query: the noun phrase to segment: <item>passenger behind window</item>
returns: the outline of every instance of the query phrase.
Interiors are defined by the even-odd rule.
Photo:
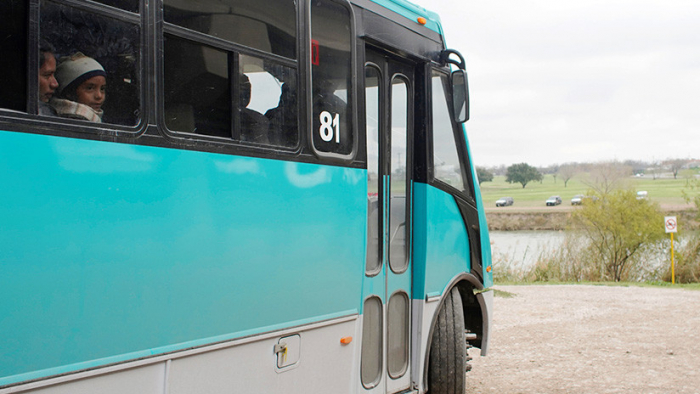
[[[296,105],[296,89],[291,86],[289,82],[285,82],[282,86],[278,106],[270,109],[264,114],[269,120],[269,138],[272,145],[288,147],[293,147],[297,145],[298,141]]]
[[[95,122],[101,122],[103,114],[102,106],[106,98],[106,73],[103,67],[97,61],[79,52],[71,56],[62,58],[57,66],[55,76],[58,82],[58,98],[51,99],[50,103],[59,116],[77,119],[83,119]]]
[[[42,39],[40,43],[39,54],[40,65],[39,72],[39,96],[38,111],[39,115],[52,116],[57,116],[56,111],[48,104],[59,85],[55,77],[56,68],[55,47]]]
[[[268,135],[269,121],[265,116],[253,110],[246,107],[250,104],[251,96],[251,84],[248,76],[241,72],[239,79],[240,120],[241,128],[241,140],[244,141],[265,144],[269,144]]]

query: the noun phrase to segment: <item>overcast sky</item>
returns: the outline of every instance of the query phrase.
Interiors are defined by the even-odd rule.
[[[455,48],[465,55],[470,80],[471,116],[467,129],[475,164],[479,166],[508,165],[521,162],[541,166],[572,161],[585,162],[632,159],[649,161],[670,158],[700,158],[700,0],[587,0],[411,0],[438,13],[442,19],[448,47]]]

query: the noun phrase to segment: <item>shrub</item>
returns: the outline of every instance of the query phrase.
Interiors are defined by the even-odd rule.
[[[675,251],[675,274],[677,283],[696,283],[700,282],[700,236],[695,234],[690,236],[687,242],[681,243]],[[667,264],[662,278],[666,281],[671,282],[671,271],[670,264]]]
[[[615,190],[609,193],[602,195],[596,200],[590,201],[572,214],[572,227],[581,231],[588,242],[587,250],[591,258],[600,263],[598,279],[602,281],[608,280],[619,281],[629,279],[635,275],[629,275],[640,260],[639,256],[640,252],[663,238],[664,234],[662,223],[663,216],[657,204],[645,199],[637,200],[633,190]]]

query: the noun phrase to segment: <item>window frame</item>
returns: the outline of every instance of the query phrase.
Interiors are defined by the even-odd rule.
[[[389,115],[388,119],[389,123],[387,131],[388,135],[388,145],[389,153],[386,164],[387,175],[389,176],[388,188],[386,192],[388,200],[387,225],[387,260],[388,266],[394,274],[402,274],[409,269],[412,258],[412,211],[413,197],[411,191],[411,186],[413,179],[413,142],[415,131],[412,124],[415,116],[415,102],[411,100],[415,95],[414,86],[411,78],[398,69],[391,77],[387,87],[389,95],[389,101],[388,105]],[[393,242],[391,233],[392,225],[391,211],[393,206],[392,201],[394,194],[392,188],[393,182],[392,178],[394,151],[394,128],[393,124],[394,116],[394,106],[396,102],[394,98],[394,81],[400,81],[406,92],[406,101],[402,103],[405,110],[405,150],[405,178],[404,185],[405,189],[404,226],[405,238],[404,251],[405,255],[404,261],[400,263],[393,263],[391,248]]]
[[[153,0],[145,0],[141,3],[139,13],[135,13],[118,8],[95,2],[80,2],[73,0],[28,0],[27,41],[27,68],[26,79],[27,91],[25,95],[27,102],[26,111],[18,111],[4,108],[0,108],[0,116],[12,122],[16,120],[26,121],[31,124],[48,125],[57,131],[63,131],[76,132],[80,135],[92,135],[102,139],[106,137],[120,137],[135,138],[145,133],[149,122],[149,102],[145,99],[150,96],[149,79],[149,61],[146,49],[149,33],[148,22],[149,18],[144,12],[145,4]],[[36,74],[31,71],[39,68],[39,43],[41,35],[41,10],[43,1],[49,1],[57,5],[69,7],[79,11],[98,15],[103,18],[112,19],[138,27],[138,54],[137,71],[140,80],[138,85],[139,91],[138,96],[140,114],[135,125],[126,125],[114,123],[99,123],[56,116],[43,116],[38,114],[38,82]]]
[[[352,6],[348,0],[319,0],[331,3],[335,3],[347,9],[349,17],[350,35],[350,85],[348,91],[350,95],[348,102],[351,126],[351,133],[353,140],[351,151],[346,154],[342,154],[320,150],[314,144],[314,134],[318,131],[314,129],[313,112],[313,90],[311,53],[312,37],[311,27],[312,23],[311,12],[313,0],[307,0],[305,4],[305,18],[306,24],[304,34],[304,42],[305,48],[298,52],[306,59],[304,74],[308,77],[304,84],[306,91],[304,97],[307,104],[305,114],[308,124],[307,131],[304,133],[309,142],[309,149],[323,162],[342,164],[352,164],[358,154],[359,144],[358,122],[360,109],[358,105],[358,61],[356,17]]]
[[[299,15],[302,8],[300,1],[296,1],[296,49],[297,59],[291,59],[210,35],[165,21],[163,6],[163,0],[157,0],[159,6],[155,16],[157,23],[156,32],[157,42],[155,46],[157,53],[165,53],[165,35],[171,35],[181,40],[185,40],[195,45],[207,46],[216,50],[225,52],[230,59],[228,75],[231,99],[231,133],[239,139],[222,137],[172,130],[167,127],[165,113],[164,56],[156,56],[156,68],[158,72],[158,82],[156,100],[158,129],[166,136],[181,142],[196,141],[240,148],[261,152],[275,151],[289,153],[300,153],[303,149],[305,142],[303,137],[301,116],[302,108],[306,103],[301,100],[297,100],[297,123],[299,140],[294,147],[289,147],[248,142],[240,139],[240,128],[233,127],[240,124],[233,108],[237,108],[238,97],[235,93],[238,87],[238,73],[240,65],[240,55],[250,56],[266,61],[271,61],[294,70],[297,80],[297,85],[301,86],[300,77],[301,63],[300,59],[305,53],[300,45],[301,27]]]
[[[386,208],[382,197],[386,192],[384,182],[384,166],[380,158],[384,147],[382,143],[383,139],[381,133],[384,120],[381,109],[384,105],[385,91],[386,87],[383,82],[385,77],[382,68],[373,62],[367,61],[364,65],[364,71],[371,69],[375,71],[378,79],[377,92],[377,110],[378,114],[377,125],[377,137],[378,141],[377,154],[377,172],[378,178],[376,182],[378,187],[377,195],[378,212],[376,225],[378,250],[376,250],[378,260],[376,265],[370,269],[365,264],[365,275],[368,277],[374,277],[378,275],[382,272],[385,261],[383,253],[386,234],[384,230],[384,212]],[[363,99],[362,112],[363,120],[363,137],[366,148],[366,158],[367,166],[369,166],[369,155],[370,153],[368,145],[369,137],[366,133],[367,129],[367,87],[363,84],[363,90],[361,94]],[[368,215],[367,219],[368,223],[368,251],[370,246],[369,237],[369,227],[371,218],[368,210]]]
[[[450,68],[437,66],[432,64],[428,72],[428,85],[430,88],[429,99],[430,101],[428,106],[430,115],[429,130],[428,170],[428,180],[430,184],[438,188],[451,194],[458,195],[473,205],[476,205],[474,186],[473,181],[474,177],[471,162],[471,158],[468,151],[465,132],[463,124],[455,122],[452,113],[453,101],[449,87],[450,79]],[[434,118],[433,108],[435,97],[432,87],[432,80],[436,73],[440,74],[443,84],[447,83],[444,88],[445,98],[450,116],[450,122],[459,160],[462,167],[462,179],[464,186],[464,190],[460,190],[439,179],[435,175],[434,159],[435,145]]]

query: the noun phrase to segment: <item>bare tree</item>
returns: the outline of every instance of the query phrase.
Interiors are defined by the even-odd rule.
[[[685,159],[668,159],[670,160],[666,160],[664,164],[668,165],[672,172],[675,180],[677,177],[677,175],[680,169],[682,169],[684,165],[689,161]]]
[[[614,160],[610,162],[603,162],[594,164],[590,166],[590,170],[587,179],[583,180],[583,182],[601,196],[605,196],[609,194],[613,191],[622,188],[632,173],[632,168]]]
[[[657,176],[659,172],[659,166],[657,162],[652,162],[650,166],[646,169],[646,172],[651,174],[653,180],[656,180]]]
[[[580,171],[580,167],[575,163],[565,163],[559,167],[558,173],[561,178],[564,182],[564,186],[566,187],[569,180],[573,178]]]

